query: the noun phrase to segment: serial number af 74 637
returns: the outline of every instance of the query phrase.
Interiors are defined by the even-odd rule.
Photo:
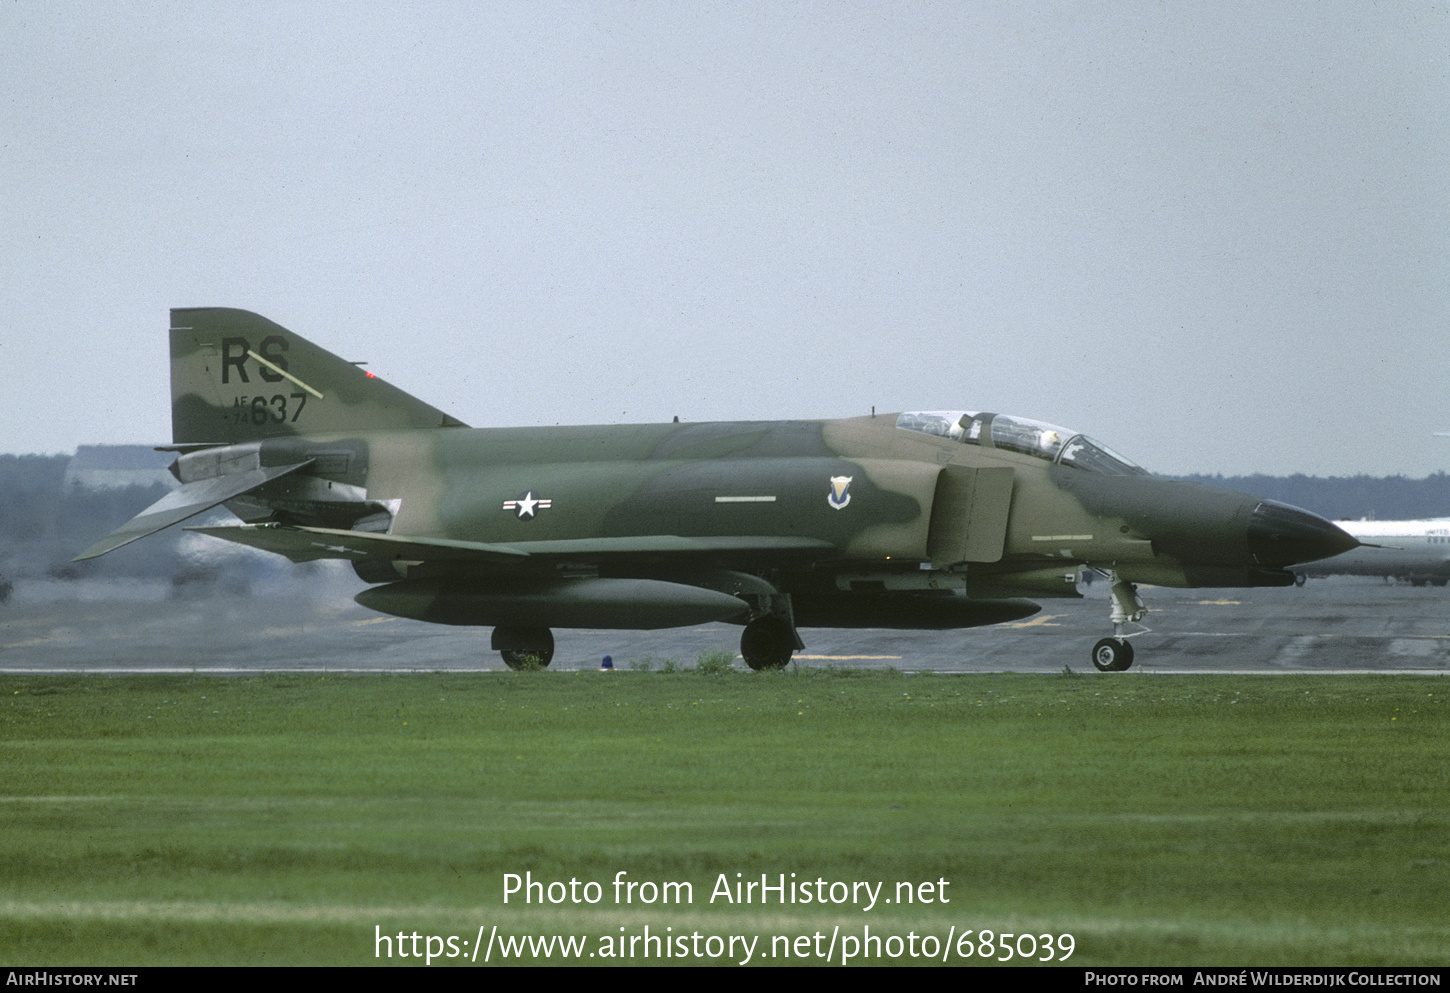
[[[236,396],[230,415],[234,423],[260,425],[271,423],[289,423],[297,421],[305,407],[308,397],[306,393],[298,392],[286,395],[278,394],[270,396]],[[288,401],[296,401],[294,406]]]

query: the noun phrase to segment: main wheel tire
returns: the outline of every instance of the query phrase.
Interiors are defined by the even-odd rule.
[[[1101,672],[1125,671],[1133,664],[1134,652],[1131,643],[1121,639],[1111,638],[1104,638],[1095,645],[1092,654],[1092,660],[1095,667]]]
[[[741,637],[741,655],[748,666],[753,670],[775,669],[782,668],[790,662],[794,647],[794,641],[788,626],[776,617],[767,616],[755,619],[747,624]]]
[[[506,665],[512,670],[524,670],[547,667],[553,658],[553,649],[547,651],[501,650],[501,656]]]
[[[555,645],[552,633],[548,628],[508,627],[497,627],[492,635],[492,646],[499,651],[503,660],[508,667],[515,670],[540,668],[547,667],[553,659]]]

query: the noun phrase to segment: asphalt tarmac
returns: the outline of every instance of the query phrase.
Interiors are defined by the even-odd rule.
[[[19,582],[8,603],[0,604],[0,672],[206,672],[219,674],[262,671],[508,671],[489,646],[489,629],[448,627],[377,615],[351,602],[363,585],[347,575],[333,574],[258,583],[250,591],[175,589],[164,583]],[[1450,672],[1450,593],[1444,588],[1389,585],[1378,579],[1335,577],[1311,581],[1303,588],[1236,590],[1142,589],[1149,631],[1132,637],[1137,655],[1132,673]],[[879,629],[805,629],[796,664],[946,672],[1091,672],[1090,649],[1110,632],[1106,583],[1083,587],[1083,600],[1042,600],[1043,611],[1022,621],[958,631],[895,631]],[[595,669],[607,653],[622,672],[645,664],[690,667],[704,650],[738,648],[740,628],[724,623],[657,631],[557,630],[553,670]]]

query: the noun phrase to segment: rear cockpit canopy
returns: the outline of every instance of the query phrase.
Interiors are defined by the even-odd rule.
[[[1053,463],[1110,475],[1148,475],[1147,471],[1098,442],[1080,433],[1054,425],[1015,416],[971,411],[919,411],[899,414],[896,427],[950,439],[961,443],[1022,453]]]

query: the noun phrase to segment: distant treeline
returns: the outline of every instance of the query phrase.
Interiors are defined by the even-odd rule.
[[[1181,478],[1276,500],[1306,509],[1332,520],[1372,519],[1397,520],[1450,517],[1450,475],[1441,472],[1419,480],[1396,475],[1387,478],[1364,476],[1322,478],[1300,474],[1287,477],[1259,475],[1248,476],[1196,475]]]

